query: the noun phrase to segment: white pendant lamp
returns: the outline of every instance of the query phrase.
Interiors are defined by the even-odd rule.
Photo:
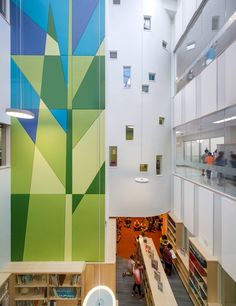
[[[24,119],[33,119],[34,117],[34,113],[28,110],[24,109],[23,108],[23,101],[22,82],[22,75],[20,72],[20,79],[19,77],[20,87],[20,95],[19,108],[8,108],[5,110],[6,114],[12,117],[14,117]],[[21,1],[23,0],[20,0],[19,12],[20,16],[19,23],[19,46],[20,55],[22,55],[22,14],[21,7],[22,9]]]

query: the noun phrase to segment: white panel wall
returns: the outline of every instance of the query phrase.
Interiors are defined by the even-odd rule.
[[[109,204],[109,216],[150,216],[165,212],[170,208],[170,183],[171,151],[170,142],[171,138],[170,121],[170,51],[171,23],[168,15],[164,9],[162,0],[155,0],[143,1],[131,0],[129,1],[121,1],[121,5],[114,5],[109,1],[107,10],[106,45],[107,49],[106,68],[106,91],[107,113],[106,121],[107,141],[107,160],[109,160],[108,147],[114,145],[118,147],[118,166],[107,170],[107,200]],[[123,89],[123,65],[131,65],[131,89]],[[125,141],[125,126],[130,124],[134,125],[134,141]],[[151,15],[152,30],[147,32],[143,30],[143,15]],[[157,176],[155,172],[156,155],[162,155],[162,176]],[[147,185],[134,182],[136,176],[148,177],[150,181]],[[118,60],[109,60],[108,50],[118,50]],[[139,163],[148,163],[148,173],[139,173]],[[148,80],[148,72],[155,72],[157,80],[153,82]],[[141,84],[149,84],[149,93],[147,94],[141,92]],[[159,116],[165,117],[165,123],[163,127],[158,124]],[[162,49],[162,39],[168,43],[167,50]]]
[[[182,91],[180,91],[174,98],[174,123],[173,121],[174,126],[178,126],[178,125],[182,124]]]
[[[199,229],[198,235],[199,239],[206,248],[208,249],[209,253],[213,255],[213,192],[210,191],[204,188],[199,187],[198,190],[198,231]]]
[[[196,78],[195,78],[185,86],[184,91],[184,114],[185,120],[183,121],[187,122],[192,120],[196,118]]]
[[[10,27],[8,23],[0,16],[0,31],[1,35],[0,54],[0,123],[10,124],[10,118],[5,115],[5,109],[10,106]],[[6,263],[10,261],[10,168],[6,167],[0,167],[0,269]],[[7,164],[9,164],[9,145],[9,130],[7,130]]]
[[[183,2],[183,28],[185,29],[189,22],[196,10],[197,6],[197,0],[182,0]]]
[[[180,219],[182,219],[181,209],[182,203],[182,189],[181,178],[174,176],[174,193],[173,197],[174,205],[174,214]]]
[[[184,180],[184,192],[183,196],[184,208],[184,223],[188,230],[193,234],[194,234],[194,184],[190,182]]]
[[[5,110],[10,104],[10,28],[9,24],[0,16],[0,31],[1,35],[0,54],[0,109],[0,122],[9,124],[10,122],[10,117],[5,114]]]
[[[226,81],[225,74],[225,52],[223,52],[217,59],[217,87],[218,101],[217,106],[218,110],[219,110],[225,107],[225,79]]]
[[[236,209],[236,202],[227,198],[223,197],[222,198],[222,266],[225,271],[236,281],[236,253],[235,232]]]
[[[175,46],[183,33],[183,13],[182,4],[182,0],[179,0],[179,1],[176,13],[174,22],[175,38],[174,44]]]
[[[216,61],[213,61],[201,74],[201,115],[203,116],[209,113],[213,112],[217,110],[217,103],[216,98],[217,100],[216,89],[216,83],[217,85],[216,78]]]
[[[236,88],[235,84],[236,74],[236,63],[235,59],[236,51],[236,42],[234,42],[225,52],[225,102],[226,106],[232,105],[236,103]]]

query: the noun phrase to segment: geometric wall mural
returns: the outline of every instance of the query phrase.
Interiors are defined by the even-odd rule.
[[[105,0],[37,0],[31,1],[21,0],[11,0],[11,107],[18,108],[21,95],[23,107],[35,113],[34,120],[12,119],[11,138],[11,236],[11,256],[13,261],[68,261],[73,260],[104,261],[105,192],[105,133],[104,129],[105,111],[105,60],[104,45],[105,23]]]

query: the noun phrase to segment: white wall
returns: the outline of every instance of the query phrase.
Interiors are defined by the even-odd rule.
[[[184,91],[184,122],[187,122],[192,120],[196,118],[196,78],[195,78],[185,86]]]
[[[1,35],[0,54],[0,119],[0,123],[10,124],[10,120],[8,116],[7,117],[5,113],[5,109],[10,106],[10,27],[8,23],[0,15],[0,31]],[[10,258],[10,167],[0,167],[0,269],[5,263],[9,262]],[[9,128],[7,131],[7,164],[9,165],[10,160],[9,151]]]
[[[184,212],[184,216],[183,220],[185,225],[192,235],[193,233],[194,235],[194,184],[185,180],[184,181],[184,191],[183,196]]]
[[[174,193],[173,197],[174,205],[174,214],[180,219],[182,219],[182,182],[181,178],[174,176]]]
[[[107,167],[107,199],[109,203],[109,216],[150,216],[166,212],[170,206],[170,177],[171,157],[170,141],[171,137],[170,128],[170,43],[171,33],[169,16],[164,9],[161,0],[140,1],[131,0],[129,1],[121,1],[121,5],[114,5],[109,0],[106,22],[107,26],[106,41],[107,54],[106,65],[106,91],[107,115],[106,119],[107,141],[107,155],[110,146],[114,145],[118,147],[118,166],[111,168]],[[124,65],[131,65],[131,89],[123,89],[122,69]],[[155,172],[155,161],[156,155],[163,155],[162,176],[157,176]],[[134,125],[134,141],[125,141],[125,125]],[[143,30],[143,15],[151,15],[152,30],[147,32]],[[150,181],[146,184],[135,183],[136,176],[148,177]],[[118,50],[118,60],[109,60],[109,50]],[[139,163],[148,163],[148,173],[139,173]],[[147,94],[141,92],[141,84],[149,84],[149,93]],[[148,72],[156,73],[156,82],[148,81]],[[159,116],[165,117],[165,126],[159,126]],[[162,49],[162,39],[168,43],[167,50]]]

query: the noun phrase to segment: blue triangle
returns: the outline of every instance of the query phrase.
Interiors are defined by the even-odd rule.
[[[50,110],[53,115],[60,125],[64,130],[66,133],[67,131],[67,110],[65,109],[52,109]]]
[[[35,116],[34,119],[28,120],[30,119],[19,119],[19,121],[23,127],[34,143],[36,142],[36,137],[38,121],[38,116],[39,110],[37,109],[31,109],[30,111],[34,113]]]

